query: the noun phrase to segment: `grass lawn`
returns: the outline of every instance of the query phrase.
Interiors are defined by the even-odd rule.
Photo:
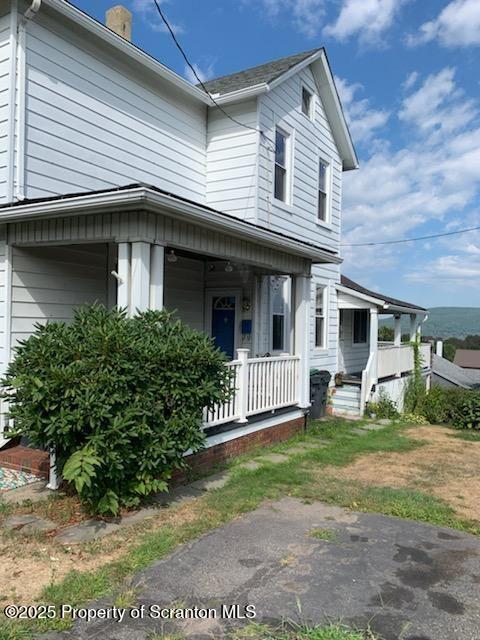
[[[372,511],[454,528],[480,535],[480,523],[464,517],[446,500],[434,495],[428,485],[417,480],[418,473],[408,460],[423,463],[429,458],[423,454],[436,445],[445,459],[445,447],[465,449],[466,443],[452,437],[451,432],[439,427],[413,427],[399,423],[360,436],[353,432],[361,423],[337,419],[311,424],[308,432],[270,449],[288,454],[290,447],[296,450],[284,462],[277,464],[265,462],[256,470],[241,469],[240,463],[245,460],[259,458],[266,450],[254,452],[232,463],[230,480],[226,486],[208,493],[194,501],[160,510],[157,516],[93,543],[66,548],[48,538],[33,540],[20,539],[19,534],[6,535],[3,544],[4,567],[10,562],[18,562],[20,577],[9,576],[10,585],[6,585],[0,574],[0,601],[28,603],[32,601],[20,587],[22,575],[25,584],[32,590],[36,580],[36,601],[52,605],[69,604],[77,606],[97,597],[109,595],[121,606],[130,599],[127,578],[170,552],[178,545],[193,539],[257,507],[262,501],[288,495],[308,501],[319,500],[360,511]],[[287,631],[282,635],[250,636],[274,640],[361,640],[374,638],[336,625],[327,628]],[[375,469],[374,460],[398,459],[411,470],[411,484],[402,477],[401,483],[394,467],[390,468],[389,484],[378,484],[378,471],[370,480],[358,481],[357,467]],[[0,640],[14,640],[30,637],[31,632],[68,628],[69,620],[59,620],[22,624],[17,622],[0,625]],[[428,433],[429,428],[441,432],[448,442],[435,445],[416,434]],[[313,530],[310,534],[325,540],[332,539],[328,530]],[[76,506],[71,505],[59,510],[67,521]],[[40,505],[38,509],[52,509],[51,505]],[[311,443],[301,450],[300,443]],[[438,478],[434,477],[431,482],[438,484]],[[466,446],[480,447],[472,442]]]
[[[318,626],[312,627],[295,625],[293,628],[272,629],[264,625],[252,624],[248,625],[232,636],[232,640],[376,640],[377,637],[370,631],[355,630],[338,623],[334,623],[324,626]]]

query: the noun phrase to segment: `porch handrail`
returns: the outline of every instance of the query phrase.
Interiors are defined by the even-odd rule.
[[[246,423],[250,416],[298,404],[299,400],[299,384],[300,356],[285,354],[279,356],[269,357],[248,358],[248,349],[237,349],[238,359],[225,364],[234,370],[231,384],[234,391],[232,398],[227,402],[204,412],[204,428],[231,422]]]
[[[371,391],[375,380],[373,373],[374,365],[376,357],[376,353],[371,351],[365,368],[362,372],[361,390],[360,399],[360,412],[363,417],[365,409],[366,404],[370,396]]]

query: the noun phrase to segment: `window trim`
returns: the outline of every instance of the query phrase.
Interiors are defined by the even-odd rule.
[[[300,100],[300,110],[301,114],[308,118],[310,121],[314,121],[315,111],[315,93],[311,91],[311,89],[307,85],[303,84],[301,85]],[[303,112],[303,95],[306,91],[310,96],[308,113]]]
[[[318,158],[317,171],[316,205],[316,223],[322,226],[331,227],[331,203],[332,181],[332,167],[331,162],[327,161],[321,154]],[[325,193],[325,218],[324,220],[319,217],[319,196],[320,192]],[[320,163],[326,167],[325,184],[326,191],[320,190]]]
[[[314,309],[314,347],[316,351],[327,351],[328,349],[327,341],[328,313],[328,297],[329,289],[328,284],[322,284],[316,281],[315,286]],[[322,345],[317,345],[317,338],[316,323],[317,317],[322,317],[323,318],[322,341]],[[322,289],[322,314],[321,316],[317,316],[317,309],[316,298],[318,289]]]
[[[273,170],[272,190],[274,203],[278,206],[283,207],[291,207],[292,203],[293,183],[293,158],[294,132],[289,128],[275,123],[274,132],[274,147]],[[285,137],[285,166],[283,167],[285,170],[285,200],[282,200],[276,197],[275,192],[275,170],[277,165],[276,158],[276,137],[277,131]]]
[[[369,310],[365,308],[359,309],[353,309],[352,326],[352,331],[351,338],[353,347],[365,347],[369,342]],[[361,342],[355,341],[355,318],[356,312],[365,312],[366,320],[365,337],[365,341]]]
[[[269,292],[269,350],[271,353],[278,354],[290,352],[290,314],[291,312],[289,303],[290,291],[289,278],[286,276],[268,276]],[[281,278],[282,282],[280,288],[282,292],[283,304],[283,316],[284,320],[283,327],[283,348],[279,349],[273,349],[273,319],[274,315],[282,315],[273,313],[273,302],[274,294],[272,286],[272,282],[273,278]]]

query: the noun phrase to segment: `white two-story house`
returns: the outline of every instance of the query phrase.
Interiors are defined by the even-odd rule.
[[[270,441],[301,426],[310,403],[309,374],[311,367],[349,374],[355,398],[335,410],[355,413],[377,388],[380,371],[398,381],[412,367],[397,333],[386,368],[378,361],[377,313],[410,313],[414,334],[425,311],[407,303],[391,304],[383,295],[366,292],[340,278],[341,189],[343,172],[357,169],[357,159],[324,48],[316,49],[208,82],[208,93],[186,81],[128,41],[131,15],[120,6],[110,12],[110,29],[63,0],[13,0],[1,3],[0,30],[0,363],[4,371],[17,341],[31,334],[37,322],[70,320],[75,306],[96,301],[126,308],[130,314],[148,308],[173,310],[191,327],[209,333],[228,356],[236,373],[236,398],[205,417],[209,446],[226,446],[233,440]]]

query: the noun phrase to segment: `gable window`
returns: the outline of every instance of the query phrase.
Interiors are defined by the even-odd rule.
[[[325,287],[321,285],[316,285],[315,306],[315,347],[320,348],[325,348]]]
[[[319,163],[318,186],[318,220],[324,222],[328,222],[328,194],[329,172],[329,165],[320,159]]]
[[[368,309],[355,309],[353,319],[353,344],[365,344],[367,341]]]
[[[278,128],[277,127],[275,137],[275,165],[274,188],[274,197],[278,200],[285,202],[287,202],[288,194],[288,172],[289,136]]]
[[[312,119],[313,111],[313,96],[311,92],[303,86],[302,91],[302,98],[301,109],[303,114]]]

